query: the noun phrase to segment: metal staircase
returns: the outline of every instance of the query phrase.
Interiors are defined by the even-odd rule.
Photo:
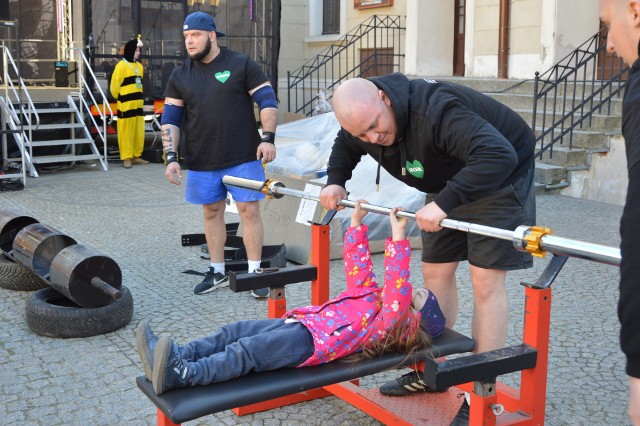
[[[29,146],[31,162],[29,172],[32,177],[38,177],[36,165],[97,160],[101,165],[103,170],[108,171],[107,159],[98,149],[85,123],[84,117],[77,105],[80,98],[79,93],[73,93],[67,97],[67,104],[54,107],[36,107],[37,112],[43,122],[51,120],[46,120],[46,115],[67,115],[69,119],[67,122],[57,122],[49,124],[40,124],[32,131],[48,135],[46,140],[32,140]],[[38,150],[47,147],[65,147],[57,153],[38,154]],[[46,131],[57,131],[54,133],[67,133],[63,136],[58,138],[49,138],[52,132]],[[91,153],[87,153],[83,146],[87,147]],[[36,133],[35,138],[39,137]]]
[[[3,161],[0,165],[3,172],[0,179],[21,179],[23,187],[26,182],[26,166],[32,164],[29,148],[33,129],[37,129],[39,122],[39,117],[22,79],[18,77],[16,86],[11,75],[19,76],[18,70],[7,46],[0,46],[2,53],[2,63],[3,67],[2,82],[4,86],[3,96],[0,96],[0,112],[2,116],[1,145],[1,152]],[[19,157],[10,157],[9,149],[9,135],[14,139],[19,152]]]
[[[6,47],[2,47],[5,67],[2,80],[5,85],[5,96],[0,98],[0,108],[4,121],[3,150],[3,158],[8,162],[21,162],[24,184],[24,175],[27,171],[31,177],[39,177],[37,165],[72,162],[97,161],[104,171],[108,171],[107,154],[107,125],[113,118],[113,113],[103,92],[81,49],[71,48],[67,50],[68,56],[75,56],[81,66],[78,71],[79,90],[68,95],[66,103],[35,105],[19,74],[9,51]],[[7,137],[11,133],[20,153],[20,158],[9,158],[7,152]],[[101,98],[100,103],[96,100],[85,77],[85,71]],[[91,104],[98,106],[98,123],[93,115],[89,114]],[[87,124],[98,130],[96,138],[92,137]],[[102,143],[102,153],[96,145],[96,140]],[[19,91],[14,86],[14,79],[19,85]],[[63,121],[59,117],[67,117]]]

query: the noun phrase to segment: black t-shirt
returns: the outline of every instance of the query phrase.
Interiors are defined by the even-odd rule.
[[[182,153],[185,157],[187,167],[192,170],[203,171],[222,169],[255,160],[257,147],[260,143],[260,137],[254,113],[254,103],[248,92],[268,80],[258,64],[246,55],[222,48],[220,54],[208,64],[188,59],[171,74],[164,96],[182,100],[185,106],[185,112],[181,128],[183,146]]]

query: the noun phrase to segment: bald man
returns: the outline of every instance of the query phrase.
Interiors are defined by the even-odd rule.
[[[469,261],[474,303],[472,333],[476,343],[475,352],[483,352],[503,347],[507,333],[508,305],[505,283],[507,271],[532,267],[532,255],[515,250],[511,242],[447,229],[440,226],[441,219],[449,218],[512,230],[518,225],[535,225],[534,156],[534,134],[525,121],[514,111],[494,100],[465,86],[420,79],[411,81],[399,72],[391,75],[367,79],[356,78],[343,83],[336,91],[333,98],[334,111],[341,127],[333,146],[328,166],[328,181],[320,196],[322,206],[327,209],[337,208],[337,200],[348,198],[345,186],[361,156],[368,154],[393,176],[402,182],[427,194],[425,206],[416,212],[416,221],[422,231],[422,265],[425,287],[434,292],[442,306],[450,329],[457,320],[458,300],[455,273],[460,261]],[[427,391],[420,374],[410,373],[382,386],[381,393],[398,396]]]
[[[620,56],[631,68],[623,101],[622,120],[622,131],[625,141],[629,182],[626,202],[623,211],[620,228],[621,236],[621,264],[620,297],[618,307],[618,314],[621,324],[620,340],[622,350],[627,357],[626,372],[629,377],[630,396],[629,403],[629,415],[634,425],[640,425],[640,278],[636,266],[640,261],[640,231],[637,226],[640,215],[640,60],[640,0],[600,0],[600,18],[608,27],[607,50]]]

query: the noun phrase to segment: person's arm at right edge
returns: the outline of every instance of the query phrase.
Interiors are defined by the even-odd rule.
[[[629,169],[629,181],[627,199],[623,211],[621,226],[621,242],[622,262],[620,268],[621,275],[620,286],[620,295],[618,307],[618,314],[621,325],[620,339],[622,351],[626,354],[626,372],[629,377],[630,398],[629,415],[635,425],[640,425],[640,326],[640,279],[637,269],[637,265],[640,258],[640,229],[637,225],[637,219],[640,215],[640,161]]]
[[[161,129],[163,148],[166,164],[165,175],[171,184],[179,185],[181,182],[175,178],[181,178],[181,170],[177,155],[181,135],[180,128],[184,107],[184,103],[181,99],[170,98],[165,98],[164,113],[162,118]]]

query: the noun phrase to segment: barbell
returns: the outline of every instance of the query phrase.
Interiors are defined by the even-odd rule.
[[[85,245],[79,244],[72,238],[49,226],[38,222],[23,227],[14,237],[12,256],[19,263],[29,268],[46,281],[46,283],[78,305],[87,308],[94,308],[104,306],[122,298],[122,294],[120,290],[122,283],[122,273],[117,263],[110,258]]]
[[[443,219],[440,224],[442,227],[475,234],[511,241],[517,250],[528,252],[537,257],[544,257],[547,252],[555,254],[584,259],[615,266],[619,266],[621,257],[619,248],[551,235],[552,229],[544,227],[520,225],[514,231],[450,219]],[[262,192],[270,198],[279,199],[286,195],[320,202],[319,196],[308,192],[286,188],[282,182],[272,179],[261,181],[247,179],[227,175],[222,178],[224,184]],[[386,215],[390,214],[391,208],[361,202],[360,207],[365,211]],[[355,201],[343,199],[338,201],[338,206],[355,208]],[[401,210],[397,215],[415,221],[415,213]]]

